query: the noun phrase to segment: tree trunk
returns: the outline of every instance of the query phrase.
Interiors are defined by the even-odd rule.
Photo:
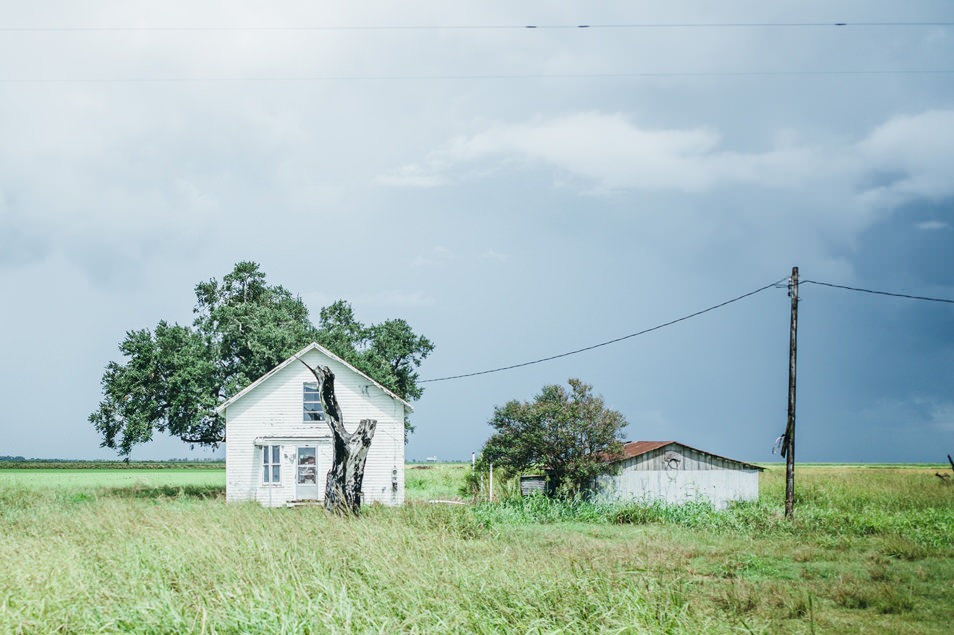
[[[327,475],[324,508],[345,515],[359,513],[363,495],[362,485],[367,454],[375,431],[376,419],[363,419],[354,433],[339,434],[334,431],[332,466]]]
[[[334,391],[334,375],[329,368],[320,366],[313,368],[299,358],[299,361],[309,369],[318,381],[320,399],[325,418],[333,437],[332,450],[332,466],[327,475],[324,505],[326,509],[341,515],[355,515],[359,513],[362,500],[362,485],[367,454],[376,428],[376,419],[362,419],[354,433],[347,432]]]

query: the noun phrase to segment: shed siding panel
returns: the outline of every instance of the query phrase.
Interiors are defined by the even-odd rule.
[[[281,505],[296,498],[295,485],[296,446],[314,446],[318,448],[319,496],[324,496],[323,483],[331,461],[330,432],[325,422],[308,423],[303,421],[302,391],[303,383],[315,380],[306,367],[296,363],[287,366],[227,408],[226,453],[227,501],[256,500],[265,505]],[[343,365],[312,349],[303,357],[309,365],[328,365],[335,374],[335,392],[348,430],[354,431],[361,419],[376,419],[378,423],[368,454],[363,485],[364,503],[402,504],[404,499],[404,480],[403,405]],[[262,484],[261,447],[255,445],[256,439],[273,438],[276,442],[265,444],[282,446],[281,482],[278,486]],[[392,488],[392,469],[397,469],[397,489]]]
[[[693,471],[625,471],[614,477],[606,477],[602,483],[604,495],[619,500],[648,502],[659,500],[672,504],[678,504],[694,501],[708,501],[716,508],[723,509],[733,500],[755,500],[758,496],[758,471],[705,470]]]

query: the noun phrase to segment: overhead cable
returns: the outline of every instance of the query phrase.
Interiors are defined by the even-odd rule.
[[[812,280],[801,280],[798,284],[814,284],[827,287],[858,292],[924,301],[954,304],[954,299],[949,299],[914,295],[876,290],[849,286]]]
[[[57,32],[61,33],[80,32],[276,32],[299,31],[423,31],[446,30],[572,30],[595,29],[687,29],[792,28],[859,27],[941,27],[954,26],[954,21],[878,21],[794,22],[673,22],[566,24],[515,24],[379,25],[286,25],[264,26],[228,26],[220,25],[198,26],[42,26],[0,27],[0,32]]]
[[[635,337],[646,334],[707,313],[749,297],[771,288],[775,288],[781,282],[788,278],[783,278],[744,294],[695,312],[643,330],[586,347],[530,361],[492,369],[431,379],[421,380],[417,383],[431,383],[489,374],[523,367],[577,354],[616,343]]]

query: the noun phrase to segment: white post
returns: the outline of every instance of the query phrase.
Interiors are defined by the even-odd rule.
[[[475,466],[475,452],[472,452],[472,470]]]
[[[489,501],[492,502],[493,500],[493,465],[491,462],[489,469]]]

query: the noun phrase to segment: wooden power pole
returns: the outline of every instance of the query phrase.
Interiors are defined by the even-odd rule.
[[[798,297],[798,266],[792,268],[791,279],[789,285],[789,294],[791,298],[790,345],[788,404],[787,424],[781,447],[781,453],[786,459],[786,476],[785,515],[787,519],[793,519],[794,497],[794,445],[796,405],[796,372]]]

